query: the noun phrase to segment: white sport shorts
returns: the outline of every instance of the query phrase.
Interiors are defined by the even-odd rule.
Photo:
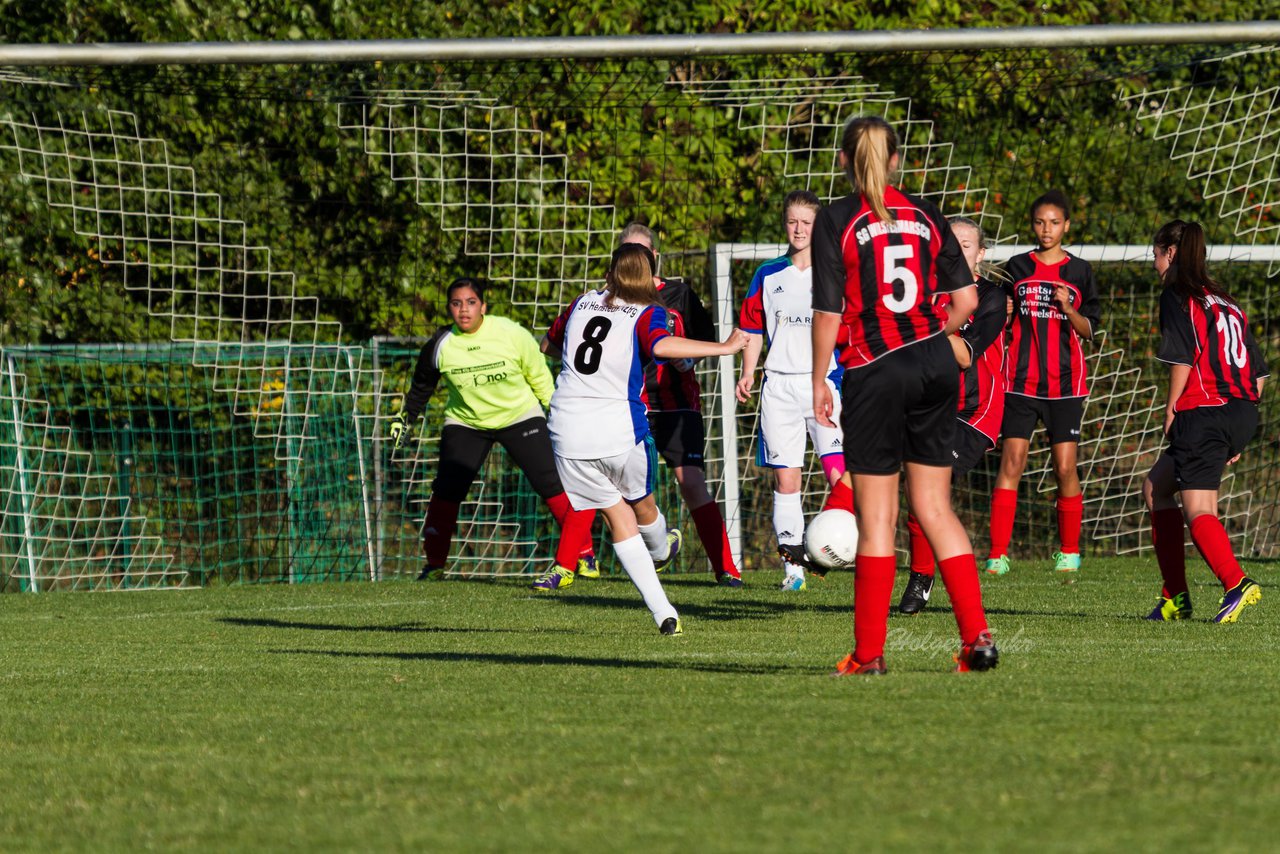
[[[826,382],[832,392],[833,408],[831,419],[835,427],[821,426],[813,415],[812,380],[810,374],[773,374],[767,372],[761,391],[757,464],[773,468],[795,468],[804,467],[807,435],[819,457],[843,453],[842,431],[839,426],[841,409],[840,392],[829,378]]]
[[[575,510],[601,509],[614,506],[621,500],[636,502],[650,494],[653,487],[654,460],[650,444],[647,440],[636,445],[630,450],[618,455],[601,459],[567,459],[557,455],[555,460],[557,469],[567,497]]]

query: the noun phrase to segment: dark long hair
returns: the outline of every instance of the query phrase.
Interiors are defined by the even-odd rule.
[[[1176,247],[1177,251],[1172,262],[1163,275],[1163,281],[1184,302],[1194,298],[1203,302],[1207,296],[1215,296],[1233,304],[1238,304],[1209,274],[1206,263],[1207,255],[1205,238],[1202,226],[1197,222],[1187,222],[1176,219],[1160,227],[1153,239],[1153,244],[1158,251]]]

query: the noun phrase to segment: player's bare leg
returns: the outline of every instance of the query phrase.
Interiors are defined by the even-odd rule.
[[[785,575],[781,585],[783,590],[800,591],[806,588],[804,569],[806,561],[803,546],[804,520],[801,495],[802,473],[799,467],[774,468],[775,487],[772,520]]]
[[[995,666],[998,656],[990,635],[981,598],[976,561],[968,535],[951,506],[951,483],[952,469],[948,466],[934,466],[906,463],[909,505],[912,513],[918,521],[936,556],[940,574],[951,601],[957,623],[962,649],[957,661],[962,669],[986,670]]]
[[[657,574],[654,560],[643,532],[646,525],[652,526],[662,519],[651,494],[632,504],[622,501],[601,511],[610,529],[614,551],[628,576],[641,595],[663,634],[678,634],[680,630],[677,612],[668,599]]]
[[[1145,618],[1154,621],[1171,621],[1187,619],[1192,615],[1192,604],[1186,577],[1185,556],[1184,517],[1177,501],[1177,488],[1173,457],[1163,453],[1147,476],[1142,488],[1144,501],[1150,513],[1151,537],[1162,579],[1162,590],[1156,606]]]
[[[1069,572],[1080,570],[1081,562],[1079,543],[1083,516],[1083,504],[1082,491],[1077,468],[1078,442],[1060,442],[1052,445],[1051,450],[1052,463],[1058,486],[1056,509],[1060,541],[1060,548],[1055,557],[1055,570]]]
[[[867,475],[854,473],[853,478],[859,536],[855,566],[854,619],[855,648],[849,659],[839,665],[842,671],[849,667],[861,672],[885,672],[883,657],[896,563],[895,537],[899,500],[899,475]]]
[[[1235,622],[1243,608],[1261,601],[1261,587],[1244,573],[1235,555],[1226,532],[1218,516],[1218,490],[1198,489],[1185,489],[1180,492],[1184,514],[1194,543],[1211,570],[1223,585],[1224,595],[1214,622],[1225,623]]]
[[[741,587],[740,573],[734,562],[729,543],[724,519],[706,484],[704,469],[698,466],[675,466],[673,470],[683,499],[695,524],[697,532],[710,561],[717,582],[725,586]]]
[[[990,549],[986,563],[986,570],[989,574],[1002,575],[1009,571],[1008,550],[1016,513],[1018,484],[1025,469],[1030,444],[1028,439],[1006,438],[1002,441],[1002,451],[1000,467],[990,505]]]

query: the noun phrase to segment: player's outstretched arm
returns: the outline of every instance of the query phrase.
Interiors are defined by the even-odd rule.
[[[754,377],[760,354],[763,348],[763,335],[759,333],[746,333],[749,338],[747,345],[743,351],[743,359],[742,372],[735,388],[735,393],[739,402],[747,402],[754,385]]]
[[[690,358],[694,359],[698,358],[731,355],[742,350],[747,346],[749,337],[744,331],[735,328],[723,342],[704,342],[668,335],[660,339],[653,346],[653,355],[658,358],[668,360]]]

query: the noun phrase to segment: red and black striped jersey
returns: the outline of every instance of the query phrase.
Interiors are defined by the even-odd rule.
[[[1270,374],[1254,337],[1244,311],[1233,302],[1212,295],[1184,300],[1167,287],[1160,298],[1161,345],[1156,358],[1167,363],[1185,365],[1191,368],[1187,384],[1173,407],[1179,412],[1205,406],[1221,406],[1232,398],[1258,402],[1257,380]]]
[[[934,294],[957,290],[972,284],[972,275],[945,218],[932,203],[889,186],[883,199],[895,220],[882,222],[860,195],[848,195],[817,213],[813,239],[813,309],[841,315],[842,322],[836,345],[845,368],[859,368],[901,347],[920,342],[941,332],[947,320],[945,311],[933,301]]]
[[[1007,393],[1043,399],[1083,397],[1088,395],[1086,362],[1081,339],[1053,297],[1054,288],[1061,283],[1071,292],[1072,307],[1089,321],[1091,338],[1101,323],[1101,308],[1093,271],[1087,262],[1069,254],[1057,264],[1043,264],[1033,251],[1011,258],[1004,267],[1011,279],[1014,310],[1008,354],[1005,363]]]
[[[646,367],[645,400],[650,411],[701,411],[700,386],[692,360],[654,361]],[[715,341],[715,334],[712,319],[700,300],[685,280],[677,278],[667,279],[659,278],[658,293],[668,310],[668,331],[673,335],[704,341]]]
[[[957,417],[979,431],[994,443],[998,440],[1003,416],[1005,387],[1004,370],[1005,349],[1003,335],[1007,320],[1007,293],[1003,287],[985,278],[979,278],[978,283],[979,306],[958,333],[968,347],[972,358],[969,367],[961,370]],[[944,306],[949,300],[949,295],[938,300]]]

